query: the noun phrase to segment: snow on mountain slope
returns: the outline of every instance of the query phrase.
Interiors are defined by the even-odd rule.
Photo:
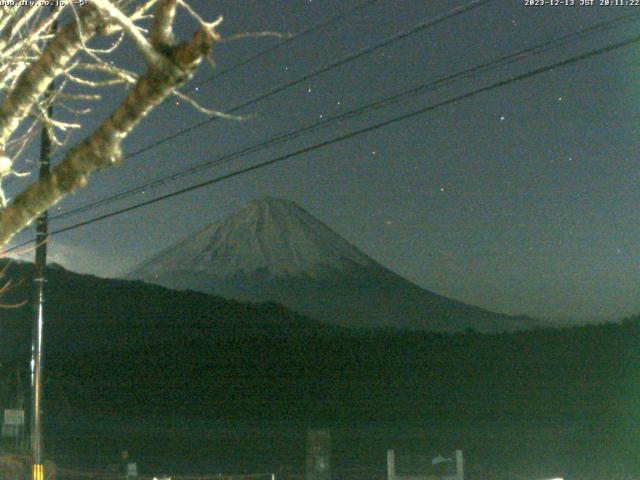
[[[219,222],[211,224],[195,234],[157,254],[133,270],[127,277],[159,284],[170,288],[198,290],[244,301],[278,302],[303,314],[322,320],[349,326],[380,326],[443,331],[459,331],[469,328],[487,332],[518,329],[528,326],[530,319],[499,314],[453,300],[422,289],[383,267],[293,202],[281,199],[267,198],[250,204]]]
[[[204,272],[217,279],[226,279],[255,272],[268,276],[292,276],[299,275],[314,276],[327,271],[337,272],[347,270],[354,266],[371,267],[378,266],[374,261],[294,203],[287,200],[268,198],[261,201],[253,201],[244,208],[220,222],[211,224],[187,239],[163,251],[135,269],[129,276],[149,279],[175,271]]]

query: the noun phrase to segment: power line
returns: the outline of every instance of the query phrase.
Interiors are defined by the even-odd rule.
[[[192,83],[185,93],[189,93],[199,86],[215,81],[228,74],[278,49],[314,32],[322,30],[329,25],[346,17],[363,8],[378,2],[379,0],[366,0],[351,8],[338,13],[323,21],[287,38],[281,42],[259,52],[235,64],[230,67],[219,72],[207,79]],[[142,152],[135,152],[125,158],[127,159],[137,155]],[[159,106],[161,107],[167,104],[166,100]]]
[[[640,36],[635,36],[627,40],[568,58],[564,60],[517,75],[511,77],[451,98],[352,132],[295,151],[206,181],[201,182],[173,192],[81,222],[50,232],[49,236],[56,235],[113,217],[192,191],[238,176],[282,162],[291,158],[299,156],[388,126],[423,114],[477,95],[503,87],[507,85],[527,79],[543,73],[622,48],[640,42]],[[2,252],[5,254],[22,247],[31,242],[29,241]]]
[[[429,21],[421,23],[408,30],[389,37],[376,44],[349,55],[335,62],[273,89],[232,108],[224,113],[233,114],[242,109],[257,103],[303,82],[350,62],[367,55],[396,42],[423,31],[431,27],[481,6],[494,0],[473,0],[468,3],[458,7],[453,8]],[[347,11],[337,14],[326,21],[314,26],[283,42],[229,68],[210,78],[199,83],[206,83],[214,80],[244,65],[248,62],[310,33],[321,29],[331,22],[354,12],[379,0],[368,0]],[[130,159],[167,142],[192,131],[219,120],[219,117],[212,117],[160,139],[125,156],[124,160]]]
[[[372,5],[381,0],[366,0],[351,8],[338,13],[323,21],[297,34],[290,37],[279,43],[261,51],[208,78],[199,82],[194,83],[188,91],[192,91],[196,87],[216,80],[272,52],[297,40],[314,32],[319,31],[341,19],[348,16],[365,7]]]
[[[418,24],[410,29],[387,38],[378,43],[348,55],[343,58],[294,80],[281,85],[263,94],[253,98],[227,111],[226,114],[233,114],[244,108],[259,102],[312,78],[369,54],[389,45],[425,30],[438,24],[486,4],[494,0],[474,0],[461,6],[453,8],[429,21]],[[125,160],[128,160],[197,129],[217,121],[220,117],[212,117],[160,139],[125,156]]]
[[[286,133],[232,153],[224,155],[215,159],[203,162],[191,167],[118,193],[57,215],[52,217],[52,220],[65,218],[89,211],[102,206],[166,184],[209,168],[217,167],[230,161],[262,150],[275,145],[298,137],[304,134],[348,119],[372,110],[376,110],[431,91],[464,78],[469,78],[512,63],[526,59],[530,56],[544,53],[590,34],[603,31],[623,23],[640,20],[640,14],[621,16],[572,33],[561,36],[556,38],[499,58],[490,62],[478,65],[384,98],[323,120],[299,129]]]
[[[409,37],[450,19],[484,5],[494,0],[473,0],[464,5],[451,9],[429,21],[421,23],[408,30],[389,37],[375,44],[348,55],[330,64],[313,71],[295,80],[285,83],[228,110],[226,114],[233,114],[245,108],[268,98],[317,76],[344,65],[392,44]],[[167,142],[192,131],[219,120],[219,117],[212,117],[174,133],[133,152],[125,157],[125,160],[130,159]]]

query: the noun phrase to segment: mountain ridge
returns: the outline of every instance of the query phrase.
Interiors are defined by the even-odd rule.
[[[157,269],[158,262],[172,264],[169,256],[181,250],[182,268],[198,271],[202,265],[201,260],[211,261],[214,254],[228,263],[217,262],[220,269],[212,273],[220,278],[232,277],[236,272],[265,270],[274,276],[316,272],[319,267],[341,270],[352,264],[368,267],[383,267],[303,210],[292,201],[268,197],[260,201],[252,201],[238,212],[220,221],[210,224],[174,245],[163,250],[138,266],[128,277],[135,276],[136,271]],[[199,261],[196,265],[185,262],[192,253],[196,257],[190,260]],[[234,244],[239,248],[232,248]]]
[[[473,329],[484,332],[511,331],[535,326],[529,317],[505,315],[460,302],[421,288],[381,265],[292,201],[268,197],[261,200],[254,200],[237,212],[206,226],[194,234],[152,256],[128,273],[125,278],[142,280],[176,289],[191,289],[243,301],[263,302],[274,301],[310,317],[346,326],[367,327],[381,326],[446,332]]]

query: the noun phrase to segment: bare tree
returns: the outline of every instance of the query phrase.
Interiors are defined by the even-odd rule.
[[[0,247],[7,244],[13,236],[32,222],[38,215],[87,182],[91,172],[112,166],[122,161],[122,142],[144,116],[171,95],[177,95],[209,114],[216,113],[202,108],[177,89],[191,79],[202,60],[210,57],[213,44],[220,40],[216,29],[222,21],[221,17],[209,22],[200,17],[184,0],[148,0],[141,2],[125,0],[89,0],[81,7],[67,0],[67,4],[51,9],[40,6],[0,6]],[[71,115],[89,114],[86,102],[99,99],[99,89],[122,84],[127,91],[119,106],[91,133],[68,149],[62,160],[54,166],[48,178],[34,182],[13,198],[7,200],[1,188],[1,181],[10,175],[23,175],[29,172],[20,171],[17,162],[26,147],[37,135],[40,124],[47,128],[55,146],[61,146],[73,131],[82,129],[81,122],[49,117],[49,107],[53,102]],[[144,61],[146,71],[139,73],[126,70],[106,58],[122,44],[134,44]],[[195,33],[187,41],[177,42],[173,26],[176,13],[181,10],[191,17],[197,25]],[[49,88],[55,79],[56,89]],[[75,107],[79,100],[84,108]],[[60,22],[61,28],[51,27]]]

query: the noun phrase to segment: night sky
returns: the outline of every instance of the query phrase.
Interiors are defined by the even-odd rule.
[[[49,258],[73,270],[114,277],[151,254],[256,199],[267,195],[292,199],[376,260],[426,289],[496,311],[571,320],[620,317],[640,312],[640,170],[639,166],[640,45],[634,44],[480,94],[254,172],[52,237]],[[525,0],[495,0],[313,78],[242,110],[245,121],[217,120],[126,161],[122,167],[93,176],[89,186],[51,211],[54,215],[246,147],[348,110],[622,15],[640,15],[640,7],[608,6],[525,6]],[[256,37],[222,44],[215,51],[216,71],[204,64],[194,84],[199,87],[192,95],[204,105],[224,111],[468,2],[464,1],[378,0],[213,81],[206,80],[282,40]],[[389,119],[576,55],[629,39],[638,34],[639,19],[488,72],[314,132],[278,146],[85,213],[51,222],[54,230]],[[191,5],[206,18],[225,17],[222,34],[269,30],[296,34],[360,3],[352,0],[192,0]],[[151,114],[126,141],[125,150],[130,153],[207,117],[175,98]],[[90,129],[114,107],[123,91],[115,87],[85,121]],[[140,71],[142,61],[135,49],[127,47],[114,59]],[[26,183],[21,179],[7,185],[10,194]],[[27,239],[32,231],[17,236],[14,245]],[[194,26],[184,23],[183,39]]]

